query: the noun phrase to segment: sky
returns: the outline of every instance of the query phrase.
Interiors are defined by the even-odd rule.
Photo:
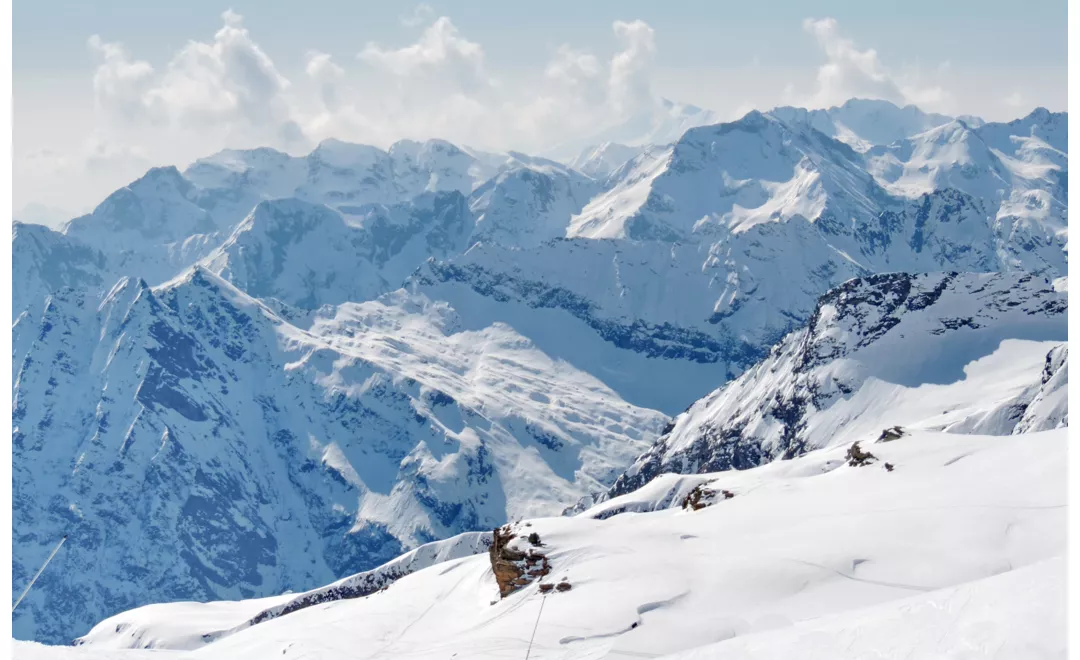
[[[707,108],[725,120],[781,105],[828,107],[854,97],[884,99],[950,115],[973,114],[992,121],[1019,118],[1039,106],[1067,110],[1067,2],[911,1],[900,3],[775,0],[768,2],[594,0],[533,3],[478,0],[418,3],[330,0],[157,3],[113,0],[16,0],[13,7],[13,211],[15,218],[52,223],[90,210],[110,193],[156,165],[185,165],[222,149],[270,146],[299,155],[329,137],[387,147],[397,139],[441,138],[476,148],[541,153],[552,144],[585,138],[616,122],[651,111],[662,98]]]

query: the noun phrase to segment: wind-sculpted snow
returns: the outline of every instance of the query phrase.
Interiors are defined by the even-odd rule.
[[[626,404],[593,377],[550,359],[505,325],[460,332],[452,308],[401,292],[384,301],[327,308],[308,333],[291,325],[262,304],[206,270],[197,269],[155,290],[133,279],[119,283],[101,304],[76,292],[50,297],[35,337],[17,370],[13,401],[14,581],[24,585],[59,536],[70,534],[62,555],[18,610],[14,623],[16,636],[67,642],[105,616],[146,602],[251,597],[310,587],[381,564],[407,549],[465,531],[490,529],[510,519],[553,513],[608,482],[658,435],[664,416]]]
[[[686,474],[748,468],[780,458],[788,459],[819,447],[875,437],[883,429],[894,426],[941,429],[961,433],[1003,434],[1063,426],[1068,422],[1064,399],[1067,349],[1054,346],[1067,338],[1067,298],[1044,279],[1025,274],[883,274],[852,280],[828,292],[820,300],[807,326],[787,336],[764,359],[737,379],[698,401],[667,428],[664,436],[613,484],[606,497],[632,492],[665,471]]]

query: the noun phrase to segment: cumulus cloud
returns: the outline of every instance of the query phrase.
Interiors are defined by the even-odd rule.
[[[608,59],[564,43],[553,51],[539,78],[502,83],[491,76],[483,46],[464,35],[446,15],[435,18],[430,6],[423,3],[401,20],[415,26],[426,24],[414,42],[395,47],[368,42],[356,56],[363,86],[329,53],[310,49],[303,60],[302,90],[297,90],[250,34],[241,15],[229,9],[221,15],[222,25],[209,41],[190,40],[160,70],[129,55],[122,45],[92,38],[89,44],[101,60],[93,83],[100,113],[121,118],[126,133],[136,120],[159,131],[167,130],[230,146],[265,145],[298,149],[315,140],[332,137],[386,146],[395,139],[440,137],[487,148],[543,149],[547,145],[598,132],[604,126],[656,105],[649,79],[656,49],[654,29],[642,20],[616,21],[611,25],[616,47]]]
[[[628,21],[614,21],[613,28],[615,34],[623,43],[624,49],[615,55],[611,62],[610,73],[610,86],[612,103],[617,112],[628,114],[647,106],[652,100],[652,96],[649,75],[649,68],[656,51],[654,29],[642,20]]]
[[[316,51],[308,51],[305,71],[306,75],[318,86],[323,105],[327,110],[332,111],[338,108],[340,104],[340,95],[339,88],[345,77],[345,70],[335,63],[329,54]]]
[[[145,118],[148,108],[146,94],[151,87],[154,70],[150,64],[144,61],[132,59],[121,44],[104,42],[99,35],[92,35],[88,41],[89,47],[99,56],[101,60],[93,75],[93,85],[95,104],[98,112],[111,118],[115,117],[125,121],[139,120]]]
[[[152,102],[179,122],[195,124],[244,122],[253,126],[280,122],[284,107],[280,96],[290,83],[280,74],[271,60],[253,40],[242,22],[242,17],[231,10],[222,13],[224,24],[209,43],[191,41],[173,57],[160,83],[148,93]]]
[[[367,44],[358,56],[362,60],[395,76],[444,81],[462,90],[473,91],[491,83],[485,72],[483,48],[478,44],[463,37],[448,17],[443,16],[435,20],[422,34],[416,43],[397,49],[385,49],[372,42]]]
[[[813,37],[825,57],[825,61],[818,69],[816,79],[817,86],[813,94],[802,102],[811,107],[823,107],[841,104],[852,98],[869,98],[886,100],[901,105],[913,103],[929,106],[939,105],[945,101],[944,91],[938,86],[926,84],[918,71],[896,73],[884,65],[875,49],[871,48],[860,49],[852,40],[841,35],[837,21],[832,18],[814,19],[808,18],[803,21],[803,29]]]
[[[579,96],[588,103],[597,103],[603,101],[606,95],[603,77],[603,68],[598,58],[591,53],[575,49],[564,43],[557,50],[554,56],[545,68],[545,75],[547,79],[559,85],[569,94]]]
[[[217,130],[249,131],[264,128],[267,135],[279,131],[289,120],[289,109],[282,93],[291,86],[267,55],[254,41],[237,13],[228,9],[222,15],[223,25],[209,42],[191,41],[175,54],[162,71],[158,72],[147,62],[132,59],[120,43],[106,43],[96,35],[90,38],[89,45],[102,59],[94,75],[95,103],[100,114],[130,122],[145,122],[198,129],[212,127]]]
[[[860,50],[853,41],[841,36],[835,18],[826,18],[817,20],[808,18],[803,23],[804,30],[813,36],[826,58],[826,62],[818,69],[816,98],[818,104],[825,105],[839,104],[852,97],[861,97],[882,99],[902,104],[905,96],[886,71],[874,49]]]

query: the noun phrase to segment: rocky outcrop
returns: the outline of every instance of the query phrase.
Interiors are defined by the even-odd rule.
[[[550,573],[551,567],[546,555],[531,547],[525,550],[518,548],[522,541],[534,546],[539,545],[540,540],[538,536],[518,536],[514,526],[506,525],[494,530],[489,553],[493,573],[499,586],[500,598],[505,598],[533,581]]]
[[[683,510],[688,509],[695,511],[708,507],[717,502],[733,498],[735,495],[731,491],[724,489],[714,489],[705,484],[699,484],[692,489],[683,500],[682,505]]]

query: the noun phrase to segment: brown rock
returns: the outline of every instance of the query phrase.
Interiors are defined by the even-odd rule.
[[[500,597],[504,598],[515,591],[550,572],[550,566],[546,556],[531,549],[527,554],[510,546],[515,537],[513,530],[508,525],[494,530],[492,544],[488,550],[493,572],[500,590]]]
[[[867,465],[877,459],[872,453],[863,451],[859,445],[859,442],[855,442],[848,450],[846,454],[846,458],[849,466],[858,467]]]

